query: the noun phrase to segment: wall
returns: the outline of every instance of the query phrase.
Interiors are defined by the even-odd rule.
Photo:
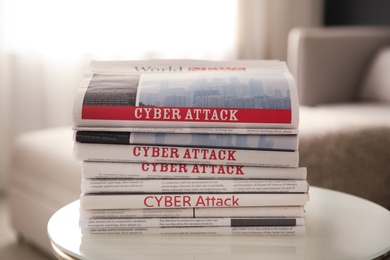
[[[390,1],[386,0],[324,0],[324,26],[332,26],[345,25],[349,26],[358,25],[371,25],[375,26],[380,25],[390,25]]]

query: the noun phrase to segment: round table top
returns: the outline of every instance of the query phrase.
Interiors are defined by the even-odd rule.
[[[48,232],[52,245],[64,253],[77,259],[138,259],[183,259],[225,259],[258,259],[262,257],[266,259],[372,259],[390,251],[390,211],[370,201],[344,193],[316,187],[310,187],[310,200],[305,207],[305,218],[306,234],[302,236],[270,236],[198,235],[105,235],[82,235],[78,226],[79,216],[79,200],[64,207],[54,214],[48,224]]]

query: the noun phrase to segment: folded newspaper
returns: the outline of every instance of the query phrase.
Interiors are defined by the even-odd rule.
[[[287,134],[297,133],[299,118],[297,89],[294,80],[285,63],[280,61],[268,60],[209,61],[197,60],[152,60],[148,61],[93,61],[88,68],[77,92],[74,105],[74,126],[76,130],[122,129],[126,131],[182,132],[215,133],[259,133],[260,129],[265,132]]]

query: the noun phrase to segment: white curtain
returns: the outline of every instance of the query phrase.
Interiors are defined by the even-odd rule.
[[[318,0],[313,1],[309,0],[183,0],[57,0],[0,0],[0,191],[6,187],[7,177],[7,167],[12,143],[18,134],[28,131],[51,127],[68,125],[72,124],[71,113],[74,94],[86,66],[91,59],[150,59],[171,58],[204,59],[285,59],[287,31],[294,26],[304,26],[317,25],[321,10]]]
[[[238,0],[237,35],[237,46],[236,50],[237,56],[241,59],[273,59],[286,60],[287,54],[287,40],[289,31],[295,27],[322,26],[323,0]]]

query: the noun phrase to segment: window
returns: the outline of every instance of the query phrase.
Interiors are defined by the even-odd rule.
[[[236,0],[198,0],[194,1],[166,0],[144,0],[140,1],[126,0],[73,0],[61,1],[39,0],[32,1],[24,0],[3,0],[4,12],[3,16],[5,47],[12,52],[32,52],[58,58],[65,58],[76,57],[82,54],[89,54],[96,58],[127,58],[131,59],[152,58],[199,58],[222,59],[229,58],[234,50],[236,15]]]

